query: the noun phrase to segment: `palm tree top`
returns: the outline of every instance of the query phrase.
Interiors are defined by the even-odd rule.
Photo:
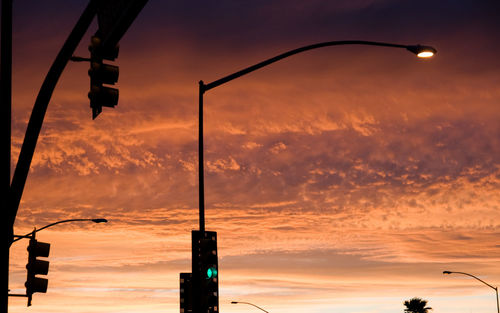
[[[404,311],[408,313],[428,313],[433,308],[427,306],[428,301],[417,297],[415,297],[409,300],[404,301],[405,308]]]

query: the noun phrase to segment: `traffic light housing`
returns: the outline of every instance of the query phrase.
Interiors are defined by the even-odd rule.
[[[95,119],[102,111],[102,107],[115,107],[118,103],[119,93],[118,89],[103,85],[114,85],[118,80],[119,74],[119,70],[118,66],[103,63],[104,60],[109,60],[113,61],[117,58],[119,50],[118,46],[112,47],[104,47],[102,44],[102,40],[97,34],[91,38],[91,42],[89,46],[89,50],[91,54],[90,61],[90,68],[88,72],[90,79],[90,90],[88,96],[90,100],[90,106],[92,110],[92,118]]]
[[[197,313],[214,313],[219,312],[218,285],[219,275],[217,249],[217,233],[208,231],[192,231],[192,254],[193,292],[193,310]]]
[[[180,313],[192,313],[193,311],[193,304],[192,299],[193,301],[192,288],[192,273],[180,273]]]
[[[38,259],[38,257],[48,257],[50,250],[50,244],[48,243],[40,242],[35,239],[35,233],[34,233],[30,240],[27,250],[28,250],[28,262],[26,266],[27,270],[27,279],[25,283],[26,290],[26,294],[28,297],[28,306],[31,306],[32,295],[37,292],[42,293],[46,293],[48,285],[48,279],[35,276],[37,275],[47,275],[49,268],[49,261],[43,260]]]

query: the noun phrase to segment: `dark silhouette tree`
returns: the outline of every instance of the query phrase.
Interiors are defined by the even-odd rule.
[[[407,313],[429,313],[429,311],[433,309],[430,307],[426,307],[428,301],[420,298],[414,297],[408,301],[408,300],[404,302],[405,307],[407,307],[403,310]]]

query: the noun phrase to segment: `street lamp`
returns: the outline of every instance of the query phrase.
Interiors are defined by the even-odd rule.
[[[499,301],[498,292],[498,287],[495,287],[489,284],[477,277],[471,274],[466,273],[462,272],[444,271],[443,270],[443,274],[460,274],[469,276],[477,280],[491,288],[495,290],[496,294],[497,306],[497,313],[500,313]]]
[[[199,217],[200,231],[202,234],[205,230],[205,217],[204,176],[204,164],[203,141],[203,96],[205,92],[244,75],[281,60],[296,54],[311,50],[330,46],[347,45],[366,45],[405,49],[413,53],[420,58],[429,58],[436,54],[437,50],[431,46],[419,45],[405,45],[379,42],[352,40],[350,41],[330,41],[309,45],[294,49],[271,58],[214,81],[210,83],[206,84],[201,80],[199,83],[199,144],[198,150],[199,156]]]
[[[63,220],[49,224],[45,226],[38,229],[36,229],[31,232],[27,234],[22,236],[14,235],[14,237],[17,237],[11,242],[14,242],[24,238],[28,238],[35,233],[36,233],[42,230],[53,226],[59,224],[63,223],[74,222],[87,221],[97,223],[106,223],[109,221],[106,219],[102,218],[99,218],[95,219],[73,219]]]
[[[232,301],[231,304],[247,304],[255,307],[267,313],[269,313],[269,312],[265,310],[254,304],[247,302]]]

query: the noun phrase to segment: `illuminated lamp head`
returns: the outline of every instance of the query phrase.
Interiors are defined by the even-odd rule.
[[[437,52],[438,51],[434,48],[430,46],[417,45],[413,45],[411,46],[407,46],[406,49],[418,56],[416,57],[423,58],[430,58],[434,56]]]

